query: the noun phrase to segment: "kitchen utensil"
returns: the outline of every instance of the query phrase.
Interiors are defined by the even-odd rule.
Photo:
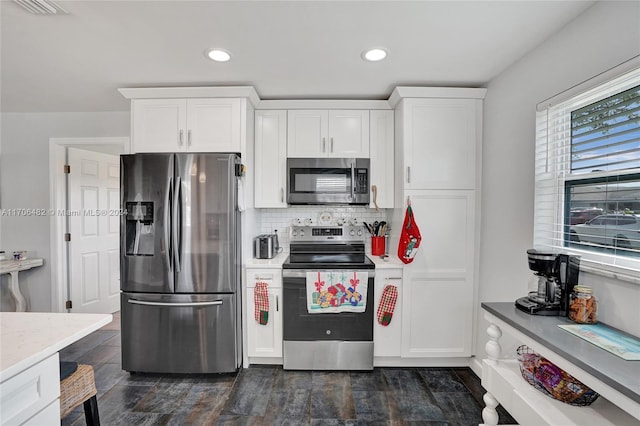
[[[373,230],[371,226],[367,223],[363,221],[364,222],[362,222],[365,227],[370,234],[373,235]]]

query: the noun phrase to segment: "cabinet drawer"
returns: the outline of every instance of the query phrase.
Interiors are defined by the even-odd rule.
[[[0,411],[2,415],[2,425],[8,425],[21,424],[59,398],[60,392],[59,367],[59,357],[57,353],[0,384]]]
[[[255,288],[255,283],[261,281],[266,282],[269,288],[282,288],[282,275],[281,270],[274,270],[276,269],[267,270],[247,269],[247,289],[251,289]]]

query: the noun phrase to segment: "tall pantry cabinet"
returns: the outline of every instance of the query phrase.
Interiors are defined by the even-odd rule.
[[[392,222],[392,240],[394,253],[401,233],[407,202],[411,203],[415,220],[421,233],[422,241],[413,262],[404,267],[403,284],[402,357],[411,358],[439,358],[460,358],[461,363],[473,353],[473,321],[475,317],[477,293],[479,227],[479,192],[481,188],[482,104],[486,89],[441,88],[419,88],[397,87],[389,100],[395,108],[396,149],[395,166],[395,189],[396,199]]]

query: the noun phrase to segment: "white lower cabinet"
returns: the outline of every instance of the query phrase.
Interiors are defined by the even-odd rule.
[[[2,425],[18,425],[27,424],[31,425],[60,424],[59,398],[60,394],[59,363],[59,354],[55,354],[1,383],[0,400],[0,418]]]
[[[402,268],[396,269],[376,269],[376,273],[374,283],[375,287],[374,292],[375,301],[374,306],[374,332],[373,336],[374,342],[374,357],[399,357],[401,356],[401,341],[402,335],[401,331],[402,315],[402,297],[403,293],[402,284]],[[391,320],[388,325],[384,326],[379,323],[377,317],[377,312],[384,291],[387,286],[396,286],[398,296]]]
[[[431,358],[468,357],[472,355],[472,333],[473,327],[475,262],[474,258],[475,230],[475,198],[473,190],[426,190],[407,192],[412,204],[414,217],[423,238],[414,261],[404,267],[403,294],[402,357],[410,358]]]
[[[282,274],[281,269],[261,269],[247,268],[247,308],[246,312],[247,352],[250,363],[266,364],[273,363],[282,363],[283,348],[282,295]],[[269,304],[268,322],[264,325],[255,320],[255,287],[258,282],[267,283]]]

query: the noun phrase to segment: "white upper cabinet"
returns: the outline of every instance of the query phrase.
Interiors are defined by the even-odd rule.
[[[355,110],[329,110],[329,133],[328,156],[343,157],[368,158],[370,150],[369,143],[369,111]]]
[[[311,157],[326,156],[328,129],[328,111],[324,110],[290,110],[288,113],[288,137],[287,156],[300,158]]]
[[[394,112],[391,110],[370,110],[370,186],[371,194],[369,207],[374,208],[394,208],[394,158],[395,154],[394,133]]]
[[[184,143],[186,123],[186,99],[144,99],[132,101],[132,142],[133,152],[173,152],[179,150],[184,150]]]
[[[286,159],[287,139],[286,130],[287,114],[285,110],[257,110],[255,114],[255,208],[286,208]]]
[[[203,152],[241,152],[241,99],[235,98],[223,98],[217,99],[199,98],[189,99],[172,98],[168,99],[132,99],[132,144],[134,152],[178,152],[182,151]]]
[[[403,101],[404,115],[404,189],[476,189],[476,158],[477,142],[481,137],[481,100],[475,99],[405,99]]]
[[[241,100],[236,98],[208,99],[195,98],[187,100],[187,150],[198,152],[240,152],[241,110]]]
[[[342,157],[369,158],[369,110],[288,110],[288,141],[287,156],[291,158]]]

